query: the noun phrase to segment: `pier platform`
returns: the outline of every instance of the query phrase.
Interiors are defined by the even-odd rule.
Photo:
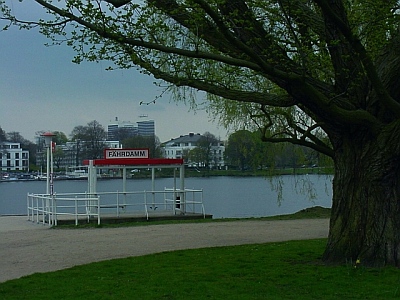
[[[149,213],[148,217],[143,214],[122,214],[118,216],[114,214],[105,214],[101,215],[101,224],[118,224],[136,222],[151,222],[155,221],[178,220],[191,220],[208,219],[212,219],[213,216],[209,214],[194,213],[178,214],[174,215],[169,212],[159,212],[155,213]],[[76,219],[72,216],[57,216],[57,226],[64,225],[76,225]],[[78,225],[82,225],[90,223],[97,224],[97,217],[88,218],[84,216],[78,216]]]

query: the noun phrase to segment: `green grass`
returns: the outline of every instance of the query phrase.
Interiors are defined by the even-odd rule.
[[[168,252],[158,254],[99,262],[50,273],[35,274],[0,284],[0,299],[396,299],[400,297],[400,274],[398,269],[387,267],[380,269],[370,269],[351,265],[339,266],[326,266],[321,263],[321,256],[327,239],[298,241],[213,248]]]
[[[60,271],[40,274],[35,274],[0,284],[0,299],[400,299],[400,273],[398,269],[390,267],[377,269],[355,266],[351,264],[340,266],[327,266],[322,263],[321,258],[327,239],[298,241],[178,251],[93,263]],[[290,215],[251,219],[239,219],[244,222],[248,220],[282,220],[308,218],[329,218],[330,209],[319,207],[311,207]],[[126,223],[130,226],[141,225],[177,223],[175,221]],[[194,222],[225,222],[238,219],[219,219],[217,220],[203,220]],[[109,227],[117,225],[102,225]]]

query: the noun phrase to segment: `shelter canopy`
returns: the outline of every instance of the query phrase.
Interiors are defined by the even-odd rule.
[[[150,166],[150,167],[165,166],[172,165],[170,166],[183,165],[184,161],[183,159],[176,159],[156,158],[152,158],[154,159],[148,158],[142,159],[134,158],[136,159],[124,158],[120,158],[116,159],[98,159],[92,160],[94,166],[107,166],[111,165],[120,166]],[[90,160],[84,160],[83,163],[85,165],[89,165]]]

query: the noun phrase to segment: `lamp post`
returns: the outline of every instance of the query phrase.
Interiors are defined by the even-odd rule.
[[[47,180],[46,189],[46,194],[49,195],[49,194],[53,195],[54,191],[53,178],[53,162],[52,143],[52,139],[55,135],[51,132],[47,132],[43,134],[40,136],[44,137],[45,145],[47,149],[47,177],[46,182]]]

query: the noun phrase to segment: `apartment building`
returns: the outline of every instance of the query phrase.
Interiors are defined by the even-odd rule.
[[[199,143],[203,137],[201,134],[190,133],[186,135],[182,135],[179,137],[163,143],[164,158],[184,158],[186,163],[190,167],[202,167],[207,163],[202,159],[196,159],[188,153],[199,147]],[[220,168],[225,166],[224,161],[224,155],[225,147],[222,141],[218,141],[212,144],[211,144],[209,149],[208,166],[211,168]]]
[[[0,166],[2,171],[29,171],[29,150],[23,150],[20,143],[8,142],[2,142],[0,145]]]

